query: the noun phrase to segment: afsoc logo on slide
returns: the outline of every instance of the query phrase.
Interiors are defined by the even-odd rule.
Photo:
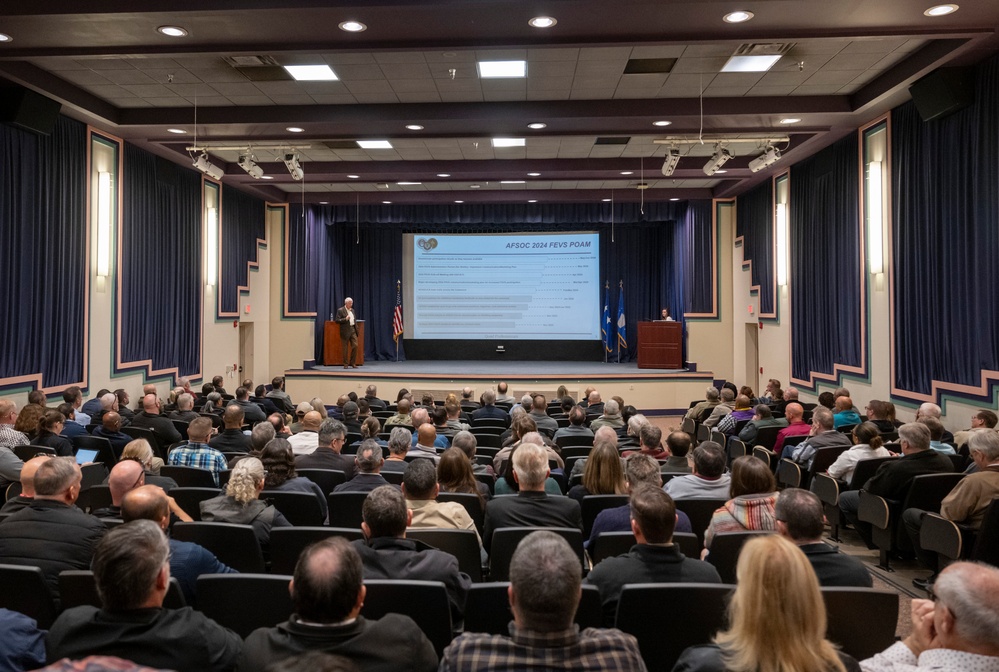
[[[434,249],[438,246],[438,242],[436,238],[432,238],[428,239],[421,238],[416,241],[418,246],[425,251],[430,251]]]

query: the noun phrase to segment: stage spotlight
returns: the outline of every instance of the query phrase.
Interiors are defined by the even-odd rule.
[[[216,180],[221,180],[224,174],[223,169],[209,161],[207,154],[203,152],[193,163],[193,166],[200,171]]]
[[[765,152],[748,164],[749,169],[754,173],[759,171],[777,162],[781,157],[781,153],[776,147],[768,146]]]
[[[240,154],[238,161],[238,165],[248,174],[255,179],[259,179],[263,176],[264,172],[260,166],[256,163],[251,155],[247,154]]]
[[[666,158],[662,167],[662,174],[667,177],[673,174],[680,160],[680,149],[672,147],[667,150]]]
[[[726,163],[733,158],[732,154],[726,149],[718,145],[714,154],[704,166],[703,171],[706,175],[711,176],[720,169]]]
[[[292,178],[297,181],[302,180],[304,176],[304,172],[301,165],[298,153],[289,153],[284,155],[283,160]]]

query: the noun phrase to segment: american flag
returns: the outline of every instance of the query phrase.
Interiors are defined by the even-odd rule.
[[[393,314],[393,337],[395,342],[398,342],[398,337],[404,333],[403,316],[401,298],[401,282],[397,281],[397,299]]]

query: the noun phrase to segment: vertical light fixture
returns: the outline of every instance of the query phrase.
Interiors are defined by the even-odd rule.
[[[97,205],[97,275],[104,278],[108,277],[110,270],[110,258],[112,205],[112,189],[111,174],[107,172],[98,172]]]
[[[777,203],[776,208],[776,268],[777,282],[779,286],[787,286],[788,261],[787,220],[787,203]]]
[[[208,207],[208,232],[205,271],[207,286],[215,286],[217,273],[218,241],[218,221],[217,208],[213,207]]]
[[[876,274],[884,273],[883,224],[883,190],[882,161],[873,161],[868,164],[868,192],[867,196],[868,220],[868,253],[870,272]]]

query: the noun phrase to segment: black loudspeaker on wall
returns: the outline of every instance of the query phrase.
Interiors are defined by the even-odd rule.
[[[940,68],[912,84],[908,89],[923,121],[929,121],[945,117],[974,103],[974,74],[971,68],[956,68]]]
[[[53,130],[61,108],[61,104],[31,90],[20,86],[5,86],[0,89],[0,123],[6,123],[18,128],[43,135],[50,135]]]

